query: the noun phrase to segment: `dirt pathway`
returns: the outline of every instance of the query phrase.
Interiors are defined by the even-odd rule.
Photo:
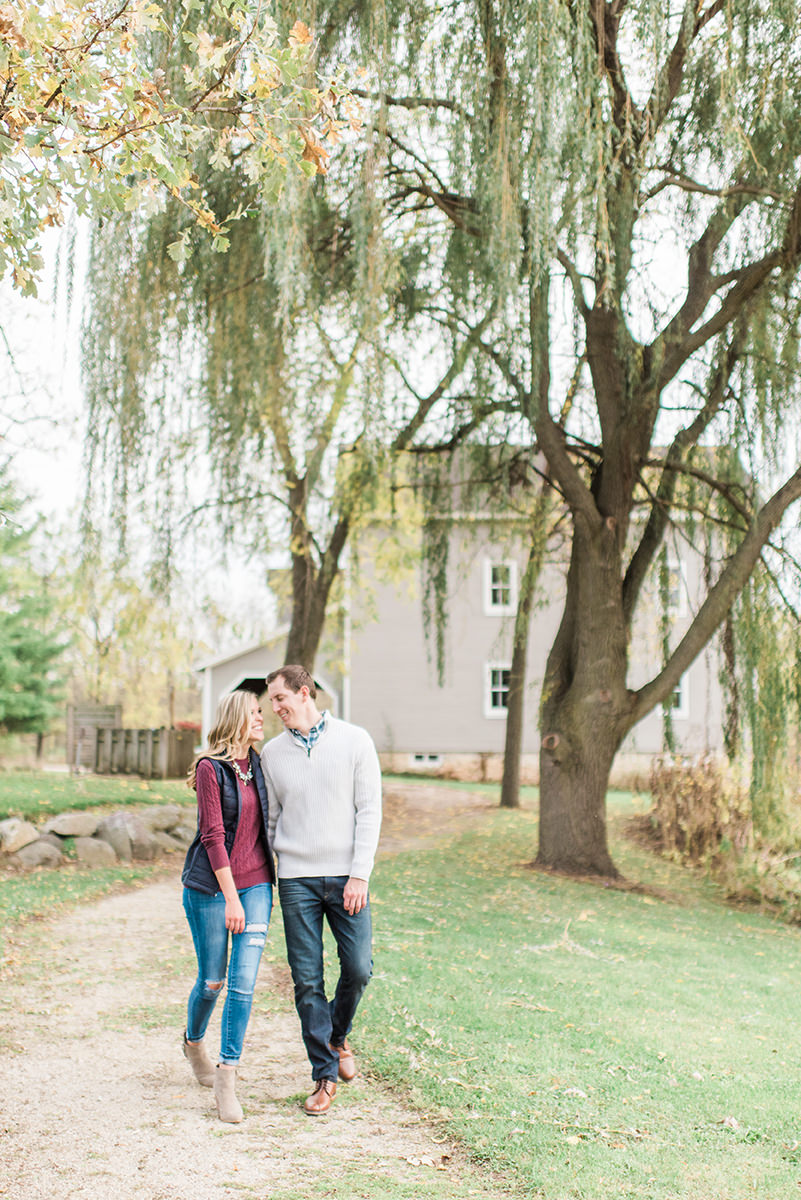
[[[223,1200],[280,1200],[307,1196],[393,1198],[495,1196],[498,1191],[425,1121],[366,1074],[340,1090],[328,1117],[306,1118],[301,1109],[310,1076],[289,994],[287,971],[281,962],[263,964],[238,1087],[247,1119],[237,1127],[218,1122],[212,1092],[195,1084],[178,1045],[194,964],[174,873],[137,891],[111,896],[43,926],[25,926],[3,984],[0,1042],[6,1071],[0,1106],[0,1195],[11,1200]],[[454,832],[477,818],[488,802],[469,793],[417,787],[388,794],[383,854]]]

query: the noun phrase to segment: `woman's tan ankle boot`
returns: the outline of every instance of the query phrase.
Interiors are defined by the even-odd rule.
[[[240,1123],[243,1118],[243,1111],[235,1094],[236,1068],[228,1068],[218,1065],[215,1070],[214,1081],[214,1091],[220,1120],[229,1123]]]
[[[188,1042],[184,1033],[183,1044],[183,1052],[190,1064],[196,1079],[204,1087],[214,1087],[215,1077],[215,1067],[207,1052],[203,1042],[192,1043]]]

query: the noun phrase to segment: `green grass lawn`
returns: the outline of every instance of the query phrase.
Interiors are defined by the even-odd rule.
[[[528,866],[537,848],[534,809],[489,812],[479,828],[435,849],[380,857],[371,884],[375,926],[375,976],[361,1006],[353,1039],[365,1063],[443,1125],[443,1140],[456,1135],[476,1158],[500,1174],[499,1194],[562,1200],[782,1200],[801,1195],[801,932],[771,918],[725,906],[709,880],[657,858],[622,838],[622,821],[647,801],[617,793],[610,797],[612,854],[626,878],[646,884],[648,891],[620,890],[537,873]],[[52,913],[54,904],[83,902],[116,883],[141,884],[153,869],[145,866],[90,873],[65,870],[5,879],[0,886],[0,919],[11,932],[20,917]],[[121,803],[120,792],[164,803],[182,786],[85,779],[89,803]],[[279,919],[271,929],[268,958],[283,955]]]
[[[0,819],[15,816],[34,821],[66,810],[167,803],[194,804],[194,797],[182,780],[142,780],[137,777],[74,775],[52,772],[21,772],[10,771],[0,773]]]
[[[709,883],[613,838],[616,860],[626,875],[666,894],[639,894],[538,874],[525,865],[535,856],[536,824],[532,812],[491,813],[485,827],[433,852],[398,855],[379,862],[372,883],[376,930],[375,975],[359,1016],[358,1041],[381,1074],[406,1088],[413,1101],[443,1119],[476,1156],[503,1173],[522,1195],[554,1200],[746,1200],[780,1200],[801,1194],[801,1136],[801,944],[798,931],[767,918],[725,907]],[[614,806],[618,813],[631,809],[631,800]]]

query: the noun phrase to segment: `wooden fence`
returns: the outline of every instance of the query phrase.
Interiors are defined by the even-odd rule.
[[[192,730],[97,728],[96,735],[94,771],[100,774],[132,774],[147,778],[180,778],[186,775],[189,766],[194,756],[194,746],[197,735]]]
[[[119,727],[122,723],[122,705],[105,705],[88,704],[68,705],[66,717],[66,755],[69,766],[73,769],[93,769],[96,755],[96,733],[98,729]]]

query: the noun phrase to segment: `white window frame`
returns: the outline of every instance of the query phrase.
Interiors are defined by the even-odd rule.
[[[410,755],[410,760],[411,766],[415,768],[441,766],[443,762],[443,757],[440,753],[416,752]]]
[[[492,661],[485,664],[484,675],[484,716],[489,719],[505,719],[508,712],[508,707],[501,708],[493,705],[492,700],[493,692],[497,689],[493,689],[493,671],[511,671],[511,662]]]
[[[518,563],[513,559],[504,559],[484,558],[484,614],[493,616],[512,615],[516,613],[517,605],[518,581]],[[493,602],[493,572],[494,568],[507,568],[509,572],[509,600],[507,604]]]
[[[684,674],[679,681],[678,685],[672,694],[672,700],[679,700],[671,705],[671,717],[674,719],[684,720],[688,719],[690,714],[689,695],[689,684],[687,674]]]

